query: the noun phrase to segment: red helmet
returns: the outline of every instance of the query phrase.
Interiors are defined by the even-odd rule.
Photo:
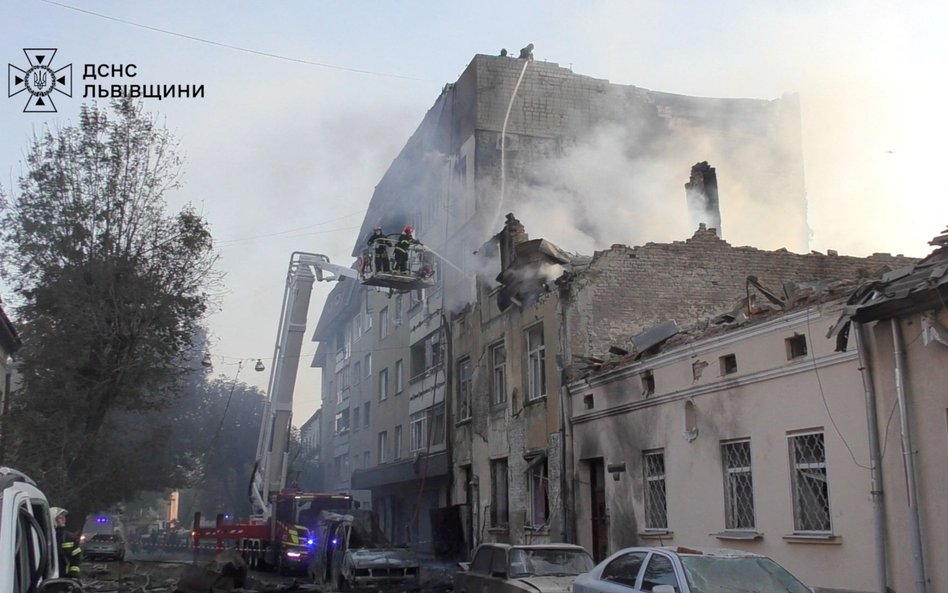
[[[413,233],[414,228],[410,225],[408,225],[404,228],[404,232],[409,234]]]

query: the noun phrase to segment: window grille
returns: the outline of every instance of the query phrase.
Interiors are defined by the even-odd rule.
[[[644,452],[645,486],[645,529],[667,529],[667,512],[664,451]]]
[[[795,532],[817,532],[822,533],[831,532],[831,525],[824,439],[823,433],[789,435],[794,521]]]
[[[742,440],[722,444],[722,455],[724,475],[725,501],[725,529],[740,530],[755,530],[755,513],[753,493],[753,479],[752,474],[750,440]]]

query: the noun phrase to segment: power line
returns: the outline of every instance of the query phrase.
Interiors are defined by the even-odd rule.
[[[298,58],[242,47],[156,27],[88,10],[51,0],[41,0],[46,3],[93,16],[161,33],[228,49],[291,62],[361,74],[417,81],[429,82],[430,80],[396,74],[352,68]]]

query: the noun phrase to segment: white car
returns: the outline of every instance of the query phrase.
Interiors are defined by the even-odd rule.
[[[12,468],[0,467],[0,593],[48,592],[65,593],[80,593],[80,584],[71,579],[59,578],[58,553],[58,544],[55,538],[54,528],[49,519],[49,506],[46,496],[28,476]]]
[[[593,565],[592,557],[580,546],[568,544],[549,544],[513,545],[498,543],[488,543],[477,546],[471,563],[462,563],[463,570],[454,574],[454,593],[567,593],[576,576],[591,569]]]
[[[572,593],[698,593],[728,591],[747,593],[811,593],[810,589],[777,563],[768,557],[743,551],[719,548],[649,547],[634,547],[621,550],[602,561],[591,571],[578,577],[573,585]]]

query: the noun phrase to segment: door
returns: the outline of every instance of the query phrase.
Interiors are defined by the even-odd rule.
[[[592,535],[592,552],[594,561],[598,563],[608,556],[608,543],[609,539],[608,528],[608,516],[605,492],[605,471],[603,458],[588,461],[590,480],[591,521]]]

